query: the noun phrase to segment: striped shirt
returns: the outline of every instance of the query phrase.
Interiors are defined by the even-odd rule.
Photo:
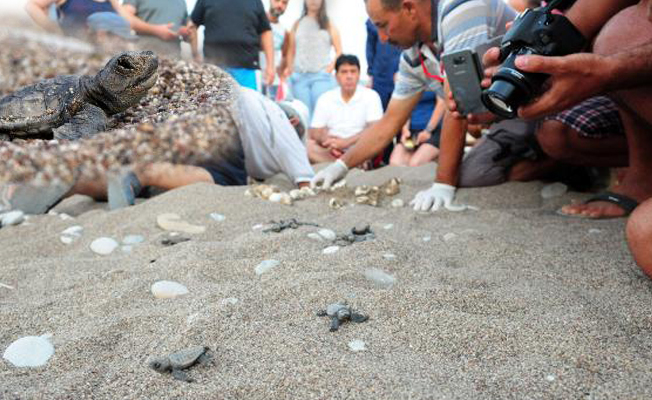
[[[495,37],[503,35],[506,30],[506,23],[515,19],[516,13],[502,0],[432,0],[432,30],[431,39],[436,51],[434,52],[424,43],[419,43],[404,51],[401,57],[396,85],[392,97],[399,99],[404,99],[412,97],[424,91],[433,91],[443,98],[443,70],[439,61],[444,54],[470,48],[473,49],[480,48]]]

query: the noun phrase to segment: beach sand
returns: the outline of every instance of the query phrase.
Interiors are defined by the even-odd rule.
[[[387,199],[378,207],[357,205],[335,210],[327,206],[331,195],[324,193],[286,206],[244,196],[245,188],[198,184],[167,192],[128,208],[113,211],[80,195],[66,200],[54,209],[73,216],[45,215],[32,217],[25,223],[0,229],[0,282],[13,288],[0,287],[0,352],[20,337],[50,334],[56,352],[44,367],[25,369],[0,360],[0,399],[356,399],[643,399],[652,397],[652,285],[634,264],[624,239],[624,220],[591,221],[561,217],[554,212],[562,205],[587,196],[573,193],[547,200],[541,199],[542,182],[460,190],[456,201],[478,207],[476,211],[419,214],[408,208],[391,208]],[[306,237],[320,228],[306,226],[277,233],[264,233],[255,226],[291,217],[345,234],[354,226],[370,224],[377,239],[344,247],[334,254],[321,253],[330,243]],[[348,185],[379,184],[395,176],[404,179],[398,197],[408,202],[433,181],[434,164],[412,169],[390,167],[370,172],[351,171]],[[210,346],[213,362],[188,370],[195,383],[182,382],[148,368],[148,359],[195,345]],[[175,212],[188,222],[206,227],[206,232],[189,236],[191,240],[167,248],[159,243],[166,233],[156,225],[157,215]],[[370,318],[366,323],[346,323],[336,332],[329,332],[329,322],[315,313],[329,304],[345,300]],[[107,256],[96,255],[88,248],[94,239],[106,236],[119,240],[136,233],[146,239],[126,253],[119,248]],[[174,299],[157,299],[150,293],[151,284],[164,279],[184,284],[190,293]],[[396,279],[392,286],[382,286],[364,276],[369,268],[378,268]],[[68,246],[59,240],[62,231],[76,224],[85,228],[81,237]],[[255,273],[256,265],[272,258],[281,264],[260,276]],[[364,341],[366,350],[354,352],[348,346],[352,340]],[[225,221],[212,220],[210,213],[224,214]],[[287,186],[285,179],[273,178],[272,182]]]

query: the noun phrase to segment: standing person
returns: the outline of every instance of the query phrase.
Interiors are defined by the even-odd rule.
[[[373,24],[369,18],[366,22],[367,33],[366,52],[368,67],[367,72],[371,80],[371,88],[379,94],[382,102],[383,110],[386,110],[394,88],[395,75],[398,70],[400,58],[402,50],[398,47],[380,40],[377,29]]]
[[[188,20],[186,0],[124,0],[123,5],[125,11],[129,14],[132,27],[140,36],[137,44],[139,48],[153,51],[161,55],[167,55],[179,58],[181,49],[180,44],[180,36],[187,32],[185,26]]]
[[[74,36],[85,36],[88,28],[87,20],[89,16],[99,13],[113,13],[117,14],[124,19],[123,23],[129,31],[129,16],[122,6],[120,5],[119,0],[29,0],[25,6],[26,11],[37,25],[49,32]],[[50,9],[52,5],[56,6],[58,21],[54,21],[49,18]]]
[[[309,132],[308,146],[308,155],[311,162],[316,163],[333,161],[338,158],[357,142],[361,131],[381,118],[382,114],[382,107],[379,95],[371,89],[358,85],[360,77],[360,65],[357,56],[342,54],[336,61],[336,77],[339,87],[325,93],[319,98]]]
[[[260,69],[259,54],[261,46],[266,58],[266,66],[263,77],[265,84],[272,84],[274,76],[273,41],[271,27],[261,0],[198,0],[190,16],[191,35],[196,38],[196,28],[205,25],[203,53],[206,61],[224,68],[232,75],[241,86],[257,90],[256,70]],[[191,41],[193,55],[197,60],[199,56],[196,40]]]
[[[319,97],[325,92],[335,87],[336,83],[332,75],[335,65],[335,59],[330,58],[331,48],[335,49],[335,58],[339,57],[342,53],[341,39],[338,31],[334,25],[329,21],[324,0],[305,0],[302,17],[293,25],[292,34],[295,39],[291,44],[290,54],[294,54],[294,73],[291,78],[293,96],[308,106],[311,118]]]
[[[283,15],[287,8],[289,0],[270,0],[270,7],[267,16],[270,22],[273,37],[273,41],[275,68],[274,80],[272,84],[267,87],[266,94],[272,98],[277,97],[279,87],[284,84],[290,74],[290,67],[293,62],[293,54],[290,54],[291,40],[293,40],[292,36],[279,21],[279,17]],[[262,68],[266,68],[266,60],[264,54],[261,52],[260,63]]]

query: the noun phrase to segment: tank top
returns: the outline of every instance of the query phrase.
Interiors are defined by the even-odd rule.
[[[295,71],[301,73],[312,73],[324,71],[330,63],[330,51],[332,43],[329,31],[320,29],[318,22],[313,17],[303,17],[299,22],[296,31],[296,48]]]
[[[58,7],[59,21],[61,27],[65,32],[72,31],[85,27],[87,17],[94,13],[101,12],[115,12],[111,4],[108,0],[104,1],[90,0],[68,0]]]

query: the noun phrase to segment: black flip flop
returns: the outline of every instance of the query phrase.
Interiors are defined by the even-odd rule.
[[[621,217],[627,217],[636,209],[639,204],[636,200],[624,195],[608,191],[605,191],[594,196],[585,201],[584,204],[588,204],[594,202],[605,202],[613,204],[622,209],[626,213]],[[580,214],[567,214],[558,210],[558,214],[566,217],[577,218],[591,218]]]

